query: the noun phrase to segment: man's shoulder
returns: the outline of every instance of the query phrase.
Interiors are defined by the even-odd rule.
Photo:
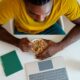
[[[4,15],[8,17],[16,16],[14,15],[19,13],[19,2],[18,4],[19,0],[3,0],[1,1],[0,2],[0,14],[1,16]]]
[[[0,0],[0,4],[3,4],[13,2],[10,0]]]
[[[69,8],[70,4],[71,4],[75,1],[73,0],[59,0],[62,7],[67,7],[68,6]]]
[[[12,6],[19,2],[19,0],[0,0],[0,5],[3,6],[9,6],[9,8],[12,4]]]
[[[0,7],[6,6],[6,7],[11,5],[12,1],[10,0],[1,0],[0,3]]]
[[[15,10],[19,8],[19,3],[21,2],[18,2],[22,0],[1,0],[0,3],[0,10],[2,11],[7,10],[8,11],[12,9],[13,10]]]
[[[63,5],[69,0],[55,0],[53,1],[57,4],[61,4],[59,5],[63,4]]]

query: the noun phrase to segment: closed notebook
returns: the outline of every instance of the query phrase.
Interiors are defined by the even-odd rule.
[[[16,51],[13,51],[9,53],[2,56],[1,57],[2,65],[6,76],[8,76],[12,74],[21,70],[22,70],[22,66],[18,57],[16,53]]]

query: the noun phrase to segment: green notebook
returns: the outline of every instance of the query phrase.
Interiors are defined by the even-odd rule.
[[[9,53],[1,56],[2,65],[6,76],[8,76],[18,71],[22,70],[22,66],[18,57],[16,53],[16,51],[13,51]]]

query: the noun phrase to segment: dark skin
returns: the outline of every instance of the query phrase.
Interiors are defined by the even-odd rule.
[[[73,21],[71,21],[77,25],[80,25],[80,18],[77,19]]]
[[[15,46],[19,48],[23,51],[25,51],[23,52],[29,51],[29,43],[30,41],[26,38],[19,39],[13,36],[0,25],[0,37],[1,35],[0,40],[6,42]],[[3,34],[3,35],[2,36],[2,34]]]
[[[45,40],[48,44],[49,46],[41,53],[37,55],[36,54],[36,58],[40,59],[44,59],[50,57],[55,54],[59,51],[62,50],[69,45],[80,39],[80,18],[77,19],[73,21],[71,21],[77,25],[69,32],[69,33],[62,41],[58,43],[54,43],[54,42],[49,40]]]
[[[55,43],[54,42],[49,40],[44,40],[48,43],[48,47],[41,53],[37,55],[36,54],[36,58],[40,59],[44,59],[50,57],[55,54],[61,50],[62,50],[69,45],[80,39],[80,26],[79,28],[80,24],[80,18],[78,19],[74,21],[73,21],[76,25],[69,33],[61,42]],[[0,24],[0,40],[11,44],[21,49],[23,52],[31,50],[30,49],[30,44],[29,46],[30,42],[27,38],[20,39],[16,38],[13,36],[3,28],[2,27]]]

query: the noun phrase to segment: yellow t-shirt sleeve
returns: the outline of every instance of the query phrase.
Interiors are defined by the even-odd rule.
[[[67,11],[65,14],[65,16],[66,16],[72,21],[76,20],[76,19],[80,18],[80,5],[77,0],[68,0],[66,6],[68,10]]]
[[[13,3],[9,2],[12,0],[4,0],[0,1],[0,24],[4,24],[10,20],[12,17],[13,19],[14,14],[12,10],[12,6],[10,5]]]

